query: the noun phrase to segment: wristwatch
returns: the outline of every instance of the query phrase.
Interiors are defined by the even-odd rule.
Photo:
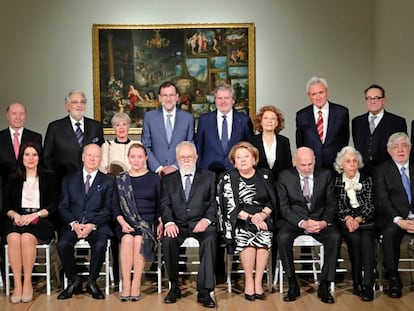
[[[39,211],[36,213],[39,218],[41,218],[42,215],[40,211]]]

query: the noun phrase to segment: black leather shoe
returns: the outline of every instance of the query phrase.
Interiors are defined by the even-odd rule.
[[[58,295],[57,299],[62,300],[72,298],[73,295],[81,293],[82,289],[82,284],[79,278],[76,278],[74,281],[69,284],[67,288]]]
[[[355,284],[354,282],[353,287],[353,294],[359,296],[361,296],[362,292],[362,286],[359,284]]]
[[[181,291],[179,287],[172,287],[168,293],[164,300],[164,302],[168,304],[175,303],[176,303],[177,299],[180,298],[181,298]]]
[[[390,278],[390,283],[388,292],[388,296],[391,298],[400,298],[402,295],[402,284],[401,280],[399,276],[394,276]]]
[[[265,294],[264,293],[260,294],[255,293],[255,299],[261,300],[265,300]]]
[[[88,293],[90,293],[94,299],[105,299],[105,296],[101,290],[96,283],[88,283],[86,288]]]
[[[211,297],[209,293],[207,291],[206,293],[202,293],[198,295],[197,300],[200,303],[205,307],[210,308],[215,308],[216,306],[215,302],[214,301]]]
[[[289,288],[287,294],[283,299],[287,302],[295,301],[297,297],[301,296],[300,295],[300,289],[298,284],[296,280],[296,278],[289,278]]]
[[[374,298],[374,291],[372,285],[371,287],[367,286],[369,287],[364,287],[361,296],[361,300],[364,301],[372,301]]]
[[[329,287],[326,283],[322,282],[321,283],[318,289],[318,296],[321,300],[323,302],[329,304],[331,304],[335,302],[333,297],[330,293],[329,291]]]
[[[246,300],[250,301],[254,301],[255,299],[255,294],[251,295],[245,293],[244,296]]]

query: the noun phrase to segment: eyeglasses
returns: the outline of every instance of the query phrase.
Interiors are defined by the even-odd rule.
[[[70,101],[71,104],[86,104],[86,101],[82,100],[84,101]]]
[[[193,160],[194,159],[194,155],[182,155],[178,156],[178,159],[181,161],[189,160]]]
[[[373,101],[375,102],[380,101],[378,100],[385,98],[383,97],[375,96],[377,97],[367,97],[364,99],[371,102]]]

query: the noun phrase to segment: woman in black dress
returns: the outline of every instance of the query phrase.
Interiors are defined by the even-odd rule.
[[[161,219],[158,215],[160,182],[160,177],[156,174],[148,170],[146,165],[147,159],[147,153],[145,147],[138,143],[133,143],[128,150],[128,157],[131,169],[125,172],[120,173],[116,177],[112,201],[113,215],[117,222],[116,234],[120,241],[120,261],[123,284],[122,292],[120,298],[121,301],[138,301],[140,297],[141,278],[146,260],[150,261],[154,261],[154,249],[156,245],[156,240],[161,238],[163,229]],[[134,270],[133,278],[131,282],[131,270]],[[157,230],[154,228],[158,218]]]
[[[36,258],[36,245],[39,243],[49,243],[54,237],[54,227],[51,221],[51,215],[57,208],[59,191],[54,174],[45,171],[43,165],[41,147],[35,143],[28,143],[22,146],[18,159],[16,172],[10,176],[5,186],[4,201],[4,207],[7,217],[4,222],[4,235],[8,245],[8,255],[14,278],[14,289],[11,298],[11,303],[28,302],[33,299],[32,272]],[[22,271],[24,276],[22,283]]]
[[[254,167],[258,159],[258,150],[248,142],[241,142],[232,147],[228,157],[237,170],[225,173],[221,178],[218,185],[219,215],[220,227],[223,232],[223,237],[230,247],[240,254],[241,262],[245,272],[245,298],[251,301],[258,299],[265,299],[262,283],[263,274],[268,261],[269,251],[272,245],[273,233],[273,222],[276,200],[275,186],[270,170]]]

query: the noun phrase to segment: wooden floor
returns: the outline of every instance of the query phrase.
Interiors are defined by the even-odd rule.
[[[335,295],[336,303],[332,305],[323,304],[316,296],[317,286],[301,280],[301,295],[296,302],[283,302],[283,296],[278,289],[272,293],[266,292],[266,300],[250,302],[244,299],[243,292],[243,280],[234,285],[233,293],[227,293],[227,287],[223,284],[217,286],[214,295],[217,306],[217,310],[238,311],[296,310],[312,311],[317,310],[327,310],[331,311],[344,310],[362,311],[367,310],[414,310],[414,285],[409,285],[410,279],[405,274],[403,296],[399,299],[391,299],[380,291],[376,291],[374,302],[363,302],[350,291],[352,287],[349,281],[337,284]],[[61,301],[56,298],[59,290],[55,289],[49,297],[45,294],[45,288],[37,288],[34,300],[30,303],[11,304],[3,287],[0,297],[0,311],[14,310],[47,311],[84,310],[91,311],[100,310],[121,311],[125,310],[158,311],[176,311],[189,310],[193,311],[208,310],[197,303],[197,296],[194,280],[188,280],[182,287],[183,297],[174,304],[164,304],[163,300],[167,292],[165,284],[162,294],[157,294],[155,285],[145,281],[142,290],[142,299],[137,302],[119,302],[119,293],[113,288],[110,295],[104,300],[94,300],[87,294],[78,295],[69,300]]]

